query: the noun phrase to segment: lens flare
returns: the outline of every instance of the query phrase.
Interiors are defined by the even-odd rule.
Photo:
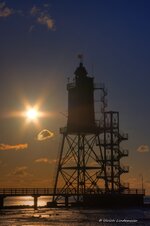
[[[27,110],[26,115],[27,119],[35,121],[33,120],[37,120],[38,116],[39,118],[39,114],[38,110],[35,109],[35,108],[31,108]]]
[[[46,140],[51,138],[54,137],[54,133],[46,129],[43,129],[37,136],[37,140],[40,141]]]
[[[7,118],[23,118],[25,119],[24,124],[25,126],[29,124],[35,124],[35,125],[40,127],[40,123],[41,123],[40,119],[44,119],[46,118],[53,117],[55,113],[51,111],[45,111],[41,110],[42,101],[40,99],[36,101],[36,103],[34,105],[29,102],[25,97],[22,101],[23,102],[23,106],[24,110],[20,110],[23,108],[19,108],[19,110],[14,110],[7,112],[3,112],[1,115],[2,117]]]

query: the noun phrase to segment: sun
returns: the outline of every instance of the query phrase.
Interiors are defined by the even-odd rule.
[[[38,119],[39,115],[39,113],[37,109],[33,108],[29,108],[26,112],[26,118],[30,121],[36,121]]]

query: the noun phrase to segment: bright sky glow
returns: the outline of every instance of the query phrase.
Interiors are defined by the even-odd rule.
[[[79,63],[77,56],[80,52],[84,55],[84,59],[83,63],[87,70],[89,76],[94,77],[94,83],[104,83],[108,91],[108,111],[112,110],[120,112],[120,129],[129,134],[129,140],[122,143],[122,148],[129,149],[130,153],[129,157],[121,161],[130,166],[130,173],[125,176],[121,179],[130,183],[130,187],[137,188],[141,188],[141,174],[144,179],[144,184],[150,195],[150,169],[149,165],[150,153],[150,129],[149,125],[150,105],[149,97],[150,71],[149,63],[150,55],[150,1],[125,1],[95,1],[82,1],[78,0],[74,1],[58,1],[36,0],[24,1],[0,0],[0,74],[1,78],[0,87],[1,92],[0,101],[0,124],[1,154],[0,158],[1,176],[0,174],[1,187],[23,187],[29,185],[35,187],[49,187],[53,170],[52,163],[43,168],[40,164],[33,164],[38,157],[52,159],[57,157],[58,145],[59,139],[57,135],[59,128],[66,125],[67,118],[58,112],[67,112],[67,92],[66,88],[67,78],[71,81],[75,77],[74,72]],[[31,153],[31,159],[25,151],[15,152],[19,144],[28,144],[27,150]],[[3,154],[5,149],[13,151],[14,149],[14,154]],[[51,139],[52,135],[53,130],[55,138]]]
[[[25,119],[26,117],[26,123],[32,123],[32,122],[36,124],[37,125],[39,125],[40,122],[39,121],[40,118],[45,118],[50,117],[50,116],[52,113],[45,111],[41,111],[40,108],[40,103],[38,100],[36,104],[35,102],[35,105],[30,105],[27,100],[25,103],[24,101],[25,108],[26,110],[17,114],[16,113],[16,117],[18,115],[19,117],[19,115],[24,117]]]
[[[26,115],[27,119],[31,120],[32,121],[36,120],[38,118],[39,114],[38,110],[34,108],[30,108],[32,109],[27,110]]]

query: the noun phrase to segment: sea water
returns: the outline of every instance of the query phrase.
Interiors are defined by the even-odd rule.
[[[42,226],[46,225],[55,226],[97,226],[97,225],[102,226],[113,226],[117,225],[120,226],[124,225],[128,226],[129,225],[150,226],[150,208],[136,208],[114,209],[92,209],[74,208],[52,208],[54,209],[46,208],[39,208],[35,211],[34,208],[19,209],[13,209],[11,208],[0,210],[0,226]],[[6,198],[5,202],[5,206],[22,205],[28,205],[33,206],[33,197],[20,197],[14,198],[10,198]],[[44,206],[48,200],[49,202],[49,197],[41,197],[38,202],[39,206]]]

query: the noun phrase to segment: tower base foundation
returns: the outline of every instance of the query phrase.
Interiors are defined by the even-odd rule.
[[[115,208],[126,207],[143,206],[144,204],[144,199],[143,201],[144,195],[142,194],[102,194],[104,195],[97,194],[93,194],[91,195],[87,195],[83,197],[83,206],[87,208],[93,207],[104,208]]]
[[[63,200],[65,201],[60,203],[54,202],[49,202],[47,203],[47,207],[53,208],[60,207],[74,207],[93,208],[91,209],[98,208],[125,208],[136,207],[140,207],[144,206],[144,194],[123,194],[116,193],[112,194],[90,194],[82,195],[82,200],[74,202],[71,201],[72,199],[70,195],[70,203],[66,202],[66,199]]]

